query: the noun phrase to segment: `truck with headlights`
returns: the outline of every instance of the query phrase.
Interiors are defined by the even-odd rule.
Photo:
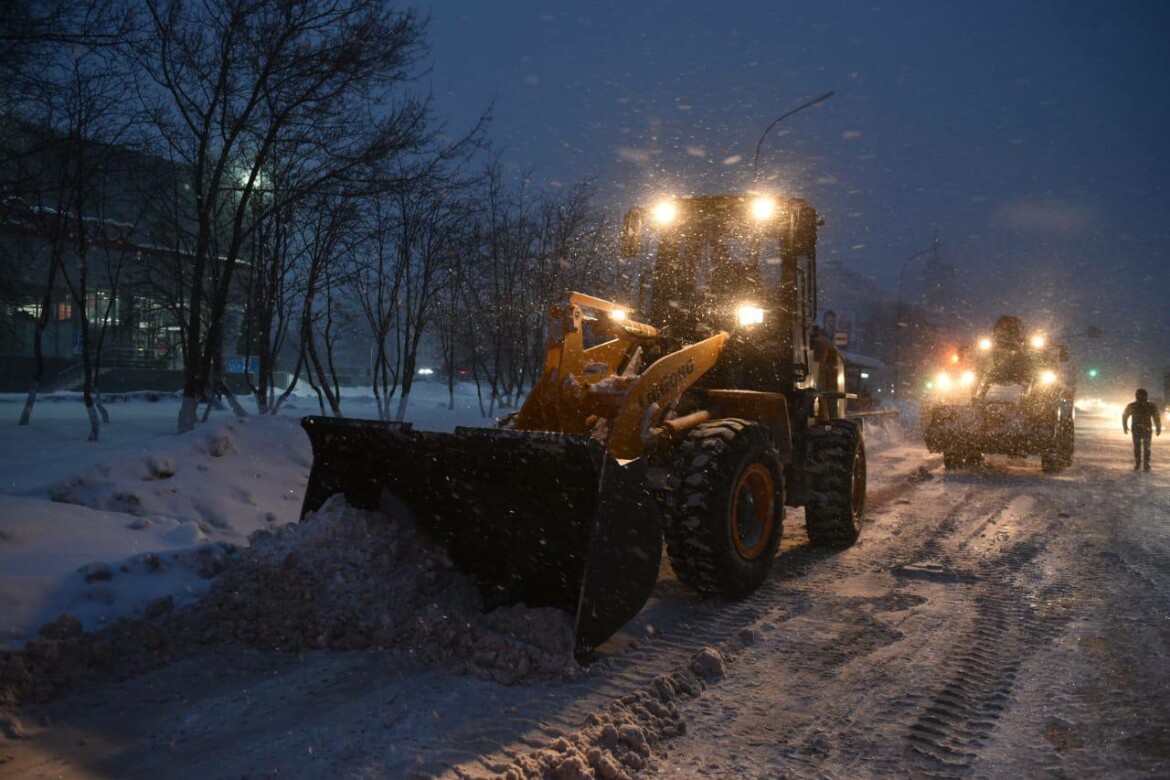
[[[1018,457],[1039,456],[1043,472],[1056,472],[1071,465],[1075,447],[1074,413],[1075,381],[1068,367],[1069,356],[1065,346],[1050,344],[1044,334],[1037,333],[1026,337],[1022,321],[1017,316],[1005,315],[998,319],[991,335],[980,339],[973,349],[962,350],[953,354],[951,362],[927,382],[923,413],[924,440],[930,451],[943,453],[945,467],[951,469],[980,464],[985,454],[1000,454]]]
[[[664,546],[677,579],[702,593],[734,598],[752,593],[769,575],[780,544],[785,506],[802,507],[810,544],[834,548],[851,546],[861,533],[866,490],[866,460],[860,419],[846,417],[845,366],[843,356],[817,327],[816,252],[820,214],[802,198],[747,194],[678,197],[629,212],[622,228],[621,253],[640,273],[626,303],[569,291],[549,309],[544,369],[520,409],[499,429],[458,428],[453,434],[412,430],[411,425],[310,416],[303,421],[315,453],[302,513],[313,511],[338,491],[354,505],[376,509],[385,493],[414,510],[421,531],[444,545],[454,563],[476,576],[488,605],[514,603],[561,608],[575,617],[576,656],[590,653],[643,608],[658,577]]]

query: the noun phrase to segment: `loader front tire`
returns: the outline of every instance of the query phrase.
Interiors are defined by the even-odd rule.
[[[866,458],[860,427],[854,422],[843,420],[832,420],[827,423],[810,427],[808,460],[809,482],[809,497],[805,509],[807,531],[811,545],[840,549],[848,547],[855,543],[861,531],[866,493]]]
[[[671,564],[680,580],[703,594],[740,597],[755,591],[769,574],[781,538],[784,507],[782,472],[779,456],[766,428],[734,417],[701,424],[689,432],[672,459],[671,489],[662,499],[666,545]]]
[[[1057,438],[1057,451],[1062,467],[1068,467],[1072,465],[1075,451],[1075,430],[1073,420],[1069,419],[1061,424]]]
[[[1060,423],[1050,451],[1041,455],[1041,465],[1043,473],[1055,473],[1072,465],[1075,446],[1075,440],[1074,423],[1070,420]]]

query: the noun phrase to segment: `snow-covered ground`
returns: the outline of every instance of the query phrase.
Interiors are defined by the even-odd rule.
[[[839,553],[808,547],[800,509],[788,512],[778,564],[760,592],[737,603],[697,597],[666,566],[649,604],[584,669],[571,663],[564,613],[516,608],[479,614],[469,581],[411,537],[402,517],[370,514],[332,500],[307,523],[296,523],[311,457],[298,416],[318,412],[315,400],[300,398],[279,417],[237,419],[222,411],[185,436],[173,434],[178,400],[135,398],[112,403],[102,443],[86,442],[87,423],[77,399],[47,400],[26,429],[15,426],[21,398],[0,399],[13,422],[0,451],[0,616],[7,645],[25,647],[23,664],[0,662],[0,682],[27,695],[17,710],[0,700],[0,778],[49,777],[386,777],[517,778],[978,776],[1170,776],[1170,672],[1163,663],[1170,643],[1169,478],[1157,439],[1154,474],[1132,474],[1116,410],[1083,416],[1074,467],[1058,475],[1041,475],[1038,463],[991,456],[980,469],[948,473],[921,445],[912,411],[867,424],[870,511],[860,544]],[[450,412],[442,387],[425,385],[407,415],[421,429],[486,424],[468,387]],[[370,417],[374,406],[361,396],[346,399],[347,414]]]
[[[312,458],[308,440],[298,421],[303,415],[320,413],[315,397],[293,397],[277,416],[237,418],[228,411],[213,411],[208,421],[185,435],[175,434],[178,398],[142,392],[109,399],[110,420],[98,442],[87,442],[88,423],[77,394],[42,396],[29,426],[15,426],[25,397],[0,394],[0,421],[10,420],[0,458],[0,641],[10,648],[36,636],[39,627],[66,612],[79,619],[86,630],[97,630],[119,616],[140,616],[150,603],[169,594],[180,607],[204,595],[225,554],[260,529],[272,530],[298,519]],[[455,426],[492,424],[482,417],[473,385],[459,385],[453,410],[444,384],[417,383],[406,417],[420,430],[451,431]],[[873,452],[905,443],[898,426],[869,425],[868,445]],[[372,396],[352,389],[342,404],[347,417],[376,417]]]
[[[16,426],[25,396],[0,394],[0,422],[5,431],[0,448],[0,643],[14,647],[35,636],[40,626],[66,612],[78,617],[87,630],[97,629],[119,616],[140,614],[155,599],[172,594],[180,607],[205,593],[225,545],[246,545],[251,533],[297,521],[312,459],[308,439],[298,423],[302,415],[320,413],[315,397],[292,397],[278,416],[236,418],[227,411],[213,411],[208,421],[185,435],[176,435],[177,397],[142,392],[108,399],[111,422],[103,427],[100,442],[87,442],[87,419],[77,394],[63,393],[40,397],[29,426]],[[455,408],[449,411],[445,386],[421,382],[412,399],[408,417],[424,430],[451,430],[454,426],[484,424],[472,386],[460,386]],[[344,398],[343,409],[351,417],[376,416],[373,398],[357,389]]]

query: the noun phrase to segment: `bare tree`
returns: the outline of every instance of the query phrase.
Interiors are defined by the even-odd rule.
[[[19,421],[19,425],[29,425],[38,394],[45,378],[44,336],[53,313],[54,293],[56,289],[56,282],[65,248],[65,231],[58,218],[45,218],[50,214],[57,215],[58,211],[47,212],[42,209],[31,210],[23,217],[32,224],[39,235],[47,239],[47,254],[33,337],[34,372]]]
[[[591,187],[585,182],[564,190],[535,192],[524,178],[509,186],[497,162],[487,167],[477,201],[478,207],[462,255],[470,259],[452,268],[453,289],[443,309],[459,311],[462,319],[441,320],[438,329],[448,376],[459,362],[467,365],[480,393],[482,414],[493,417],[498,407],[509,407],[537,379],[544,358],[548,308],[568,290],[577,289],[604,296],[614,296],[619,289],[616,235],[591,208]],[[487,399],[483,399],[482,384],[487,385]],[[461,321],[474,322],[474,326],[461,325]]]
[[[70,223],[68,234],[74,262],[61,264],[61,274],[71,294],[80,335],[79,348],[82,361],[83,397],[90,423],[90,441],[99,440],[100,431],[96,394],[100,353],[109,311],[100,312],[91,278],[94,251],[100,243],[110,248],[107,234],[111,179],[125,179],[114,170],[118,162],[117,150],[133,120],[125,105],[127,84],[104,50],[78,50],[70,48],[61,69],[64,75],[61,92],[67,126],[65,163],[62,173]],[[95,340],[91,320],[95,315],[99,320],[99,335]],[[115,283],[120,274],[120,261],[115,272],[108,280]],[[122,20],[114,15],[108,23],[119,26]]]
[[[352,202],[347,198],[323,195],[313,200],[313,207],[304,213],[305,265],[299,332],[302,354],[309,383],[317,393],[324,413],[326,403],[334,416],[341,416],[340,384],[334,350],[338,337],[338,324],[346,319],[345,298],[339,291],[350,287],[354,268],[355,236],[355,215]]]
[[[431,322],[432,314],[441,293],[451,283],[454,268],[458,261],[458,240],[463,210],[454,199],[457,183],[440,179],[424,179],[411,191],[397,192],[395,200],[398,211],[398,251],[405,270],[396,329],[398,350],[401,360],[402,387],[395,419],[404,420],[418,366],[418,359],[423,336]]]
[[[418,144],[425,130],[425,106],[400,93],[421,55],[424,25],[413,11],[393,11],[377,0],[306,0],[302,2],[257,3],[250,0],[146,0],[152,35],[137,51],[137,61],[158,88],[151,110],[161,139],[183,165],[191,191],[187,216],[194,238],[188,285],[186,373],[179,431],[193,428],[195,407],[208,391],[215,357],[224,339],[225,317],[237,263],[256,222],[319,189],[361,179],[371,164]],[[297,162],[295,174],[258,209],[252,201],[265,186],[262,176],[276,158]]]
[[[257,221],[251,237],[248,259],[243,332],[241,353],[245,356],[244,375],[261,414],[270,412],[275,402],[275,374],[277,359],[288,336],[296,263],[304,256],[303,245],[293,223],[299,217],[291,207]],[[257,357],[254,382],[251,364],[251,356]]]
[[[478,239],[473,262],[462,277],[464,309],[475,314],[475,328],[465,330],[472,375],[479,391],[484,380],[489,386],[489,397],[485,405],[481,397],[481,413],[486,417],[494,416],[497,404],[508,404],[515,388],[514,380],[521,372],[517,367],[519,352],[527,342],[528,332],[526,328],[527,295],[524,278],[530,234],[530,223],[527,217],[527,185],[522,181],[516,193],[508,191],[500,165],[495,161],[487,167],[483,180],[483,191],[479,199],[481,210],[474,222]]]
[[[99,424],[94,405],[94,370],[86,307],[90,251],[95,243],[94,231],[105,225],[103,211],[113,196],[109,189],[116,145],[132,121],[125,109],[126,84],[117,65],[117,46],[133,31],[133,12],[116,0],[92,0],[77,3],[17,2],[0,12],[0,77],[9,96],[4,108],[14,106],[15,120],[40,129],[34,142],[5,144],[5,169],[23,172],[25,181],[37,181],[31,189],[5,180],[5,189],[19,193],[22,213],[17,217],[45,243],[47,254],[33,343],[35,367],[20,424],[28,424],[45,372],[43,337],[52,316],[58,280],[64,282],[73,295],[87,407],[91,422],[90,439],[98,438]]]
[[[354,283],[355,296],[372,340],[371,373],[371,386],[380,419],[389,419],[389,404],[397,389],[400,377],[398,362],[391,353],[391,336],[399,313],[397,305],[404,279],[405,269],[392,238],[394,215],[384,198],[372,198],[368,209],[366,235],[355,270]]]
[[[127,6],[117,0],[7,0],[0,4],[0,119],[6,118],[10,112],[19,115],[26,99],[35,99],[54,78],[53,60],[62,50],[81,48],[89,51],[120,46],[129,30],[129,26],[108,24],[115,17],[127,22],[133,17],[126,13]]]

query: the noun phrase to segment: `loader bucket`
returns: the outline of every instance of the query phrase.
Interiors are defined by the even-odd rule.
[[[575,616],[575,656],[580,659],[602,643],[637,613],[650,596],[660,564],[662,544],[661,521],[645,483],[645,466],[641,460],[619,463],[591,438],[556,433],[457,428],[453,434],[415,431],[407,424],[314,416],[301,420],[312,444],[314,459],[301,517],[336,493],[344,493],[351,505],[378,510],[385,491],[414,512],[421,532],[444,546],[453,562],[476,579],[488,608],[512,603],[559,608]]]

